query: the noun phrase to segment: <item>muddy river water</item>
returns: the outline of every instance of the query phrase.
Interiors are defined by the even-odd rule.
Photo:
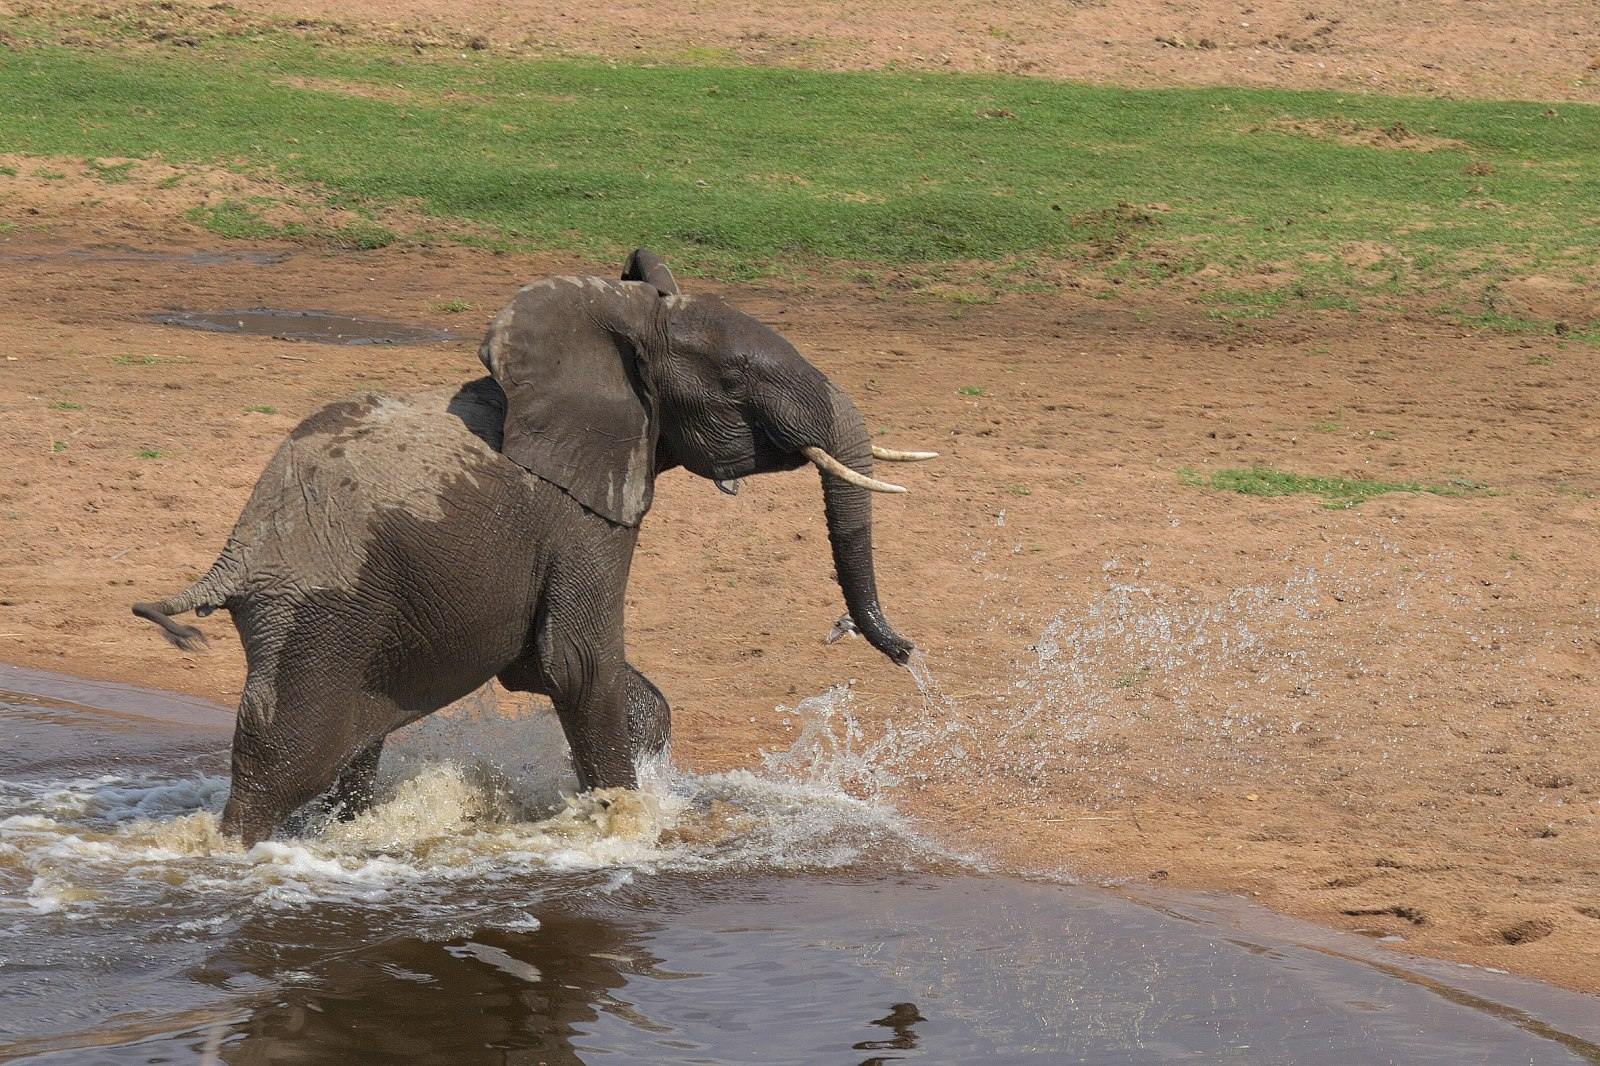
[[[1204,896],[1146,896],[996,875],[929,845],[887,809],[781,773],[694,775],[659,768],[645,793],[568,800],[564,746],[548,715],[509,721],[470,706],[402,733],[385,753],[383,803],[355,823],[302,826],[246,852],[217,837],[216,814],[226,793],[227,712],[202,701],[0,667],[0,1060],[71,1063],[892,1063],[1600,1063],[1600,1005],[1595,1000],[1494,973],[1414,959]]]

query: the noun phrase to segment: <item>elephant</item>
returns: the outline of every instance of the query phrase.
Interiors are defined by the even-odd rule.
[[[682,295],[664,262],[641,248],[629,257],[621,280],[560,276],[524,286],[492,321],[478,352],[490,375],[463,385],[402,396],[368,395],[329,404],[300,423],[271,457],[214,565],[185,592],[132,608],[182,648],[203,646],[203,632],[171,616],[228,609],[248,660],[230,756],[232,779],[221,827],[248,846],[274,833],[291,812],[319,796],[346,818],[369,806],[386,735],[497,678],[507,689],[548,695],[567,737],[580,788],[636,787],[639,761],[665,750],[671,729],[668,701],[624,656],[624,595],[636,539],[658,475],[679,466],[732,492],[744,476],[818,466],[835,571],[854,628],[893,662],[904,664],[914,647],[890,626],[879,604],[873,563],[871,494],[905,490],[872,477],[874,458],[915,461],[935,454],[877,449],[853,403],[778,333],[716,297]]]

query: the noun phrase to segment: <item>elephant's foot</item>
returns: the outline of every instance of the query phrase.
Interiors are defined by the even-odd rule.
[[[239,840],[243,848],[248,849],[271,835],[278,827],[287,813],[259,798],[242,796],[235,790],[230,795],[225,806],[221,822],[222,835]]]

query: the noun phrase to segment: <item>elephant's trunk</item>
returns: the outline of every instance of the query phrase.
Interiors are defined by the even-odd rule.
[[[872,491],[825,472],[822,477],[827,524],[836,573],[852,621],[869,642],[896,663],[905,664],[914,646],[895,632],[887,621],[880,606],[875,580],[872,538]],[[848,398],[834,388],[832,394],[834,416],[831,436],[825,451],[851,470],[870,477],[873,469],[871,443],[862,417]]]

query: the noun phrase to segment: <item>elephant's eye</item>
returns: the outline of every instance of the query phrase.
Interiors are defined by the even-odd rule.
[[[740,393],[745,389],[751,362],[749,355],[743,352],[735,352],[723,365],[719,374],[721,386],[730,393]]]

